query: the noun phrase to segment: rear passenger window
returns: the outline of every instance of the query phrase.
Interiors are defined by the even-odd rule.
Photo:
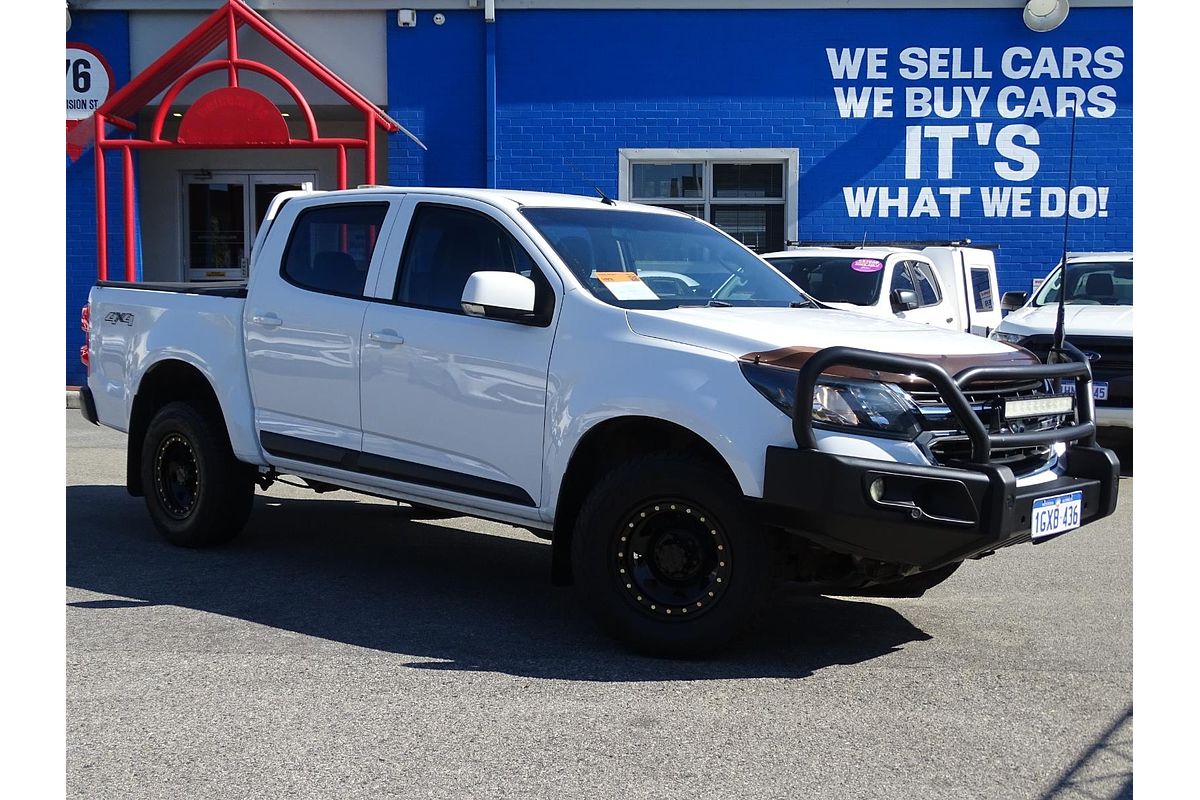
[[[989,270],[972,268],[971,272],[972,288],[975,310],[981,312],[994,310]]]
[[[282,273],[286,280],[302,288],[324,293],[353,297],[363,297],[372,255],[388,208],[388,203],[356,203],[342,205],[318,207],[302,212],[297,218],[283,263]]]
[[[922,306],[935,305],[941,301],[941,292],[930,265],[922,262],[910,262],[917,280],[920,302]]]

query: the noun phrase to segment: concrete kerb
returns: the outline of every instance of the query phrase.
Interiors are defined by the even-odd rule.
[[[79,387],[72,387],[68,386],[66,389],[66,408],[71,409],[78,409],[80,406],[80,402]]]

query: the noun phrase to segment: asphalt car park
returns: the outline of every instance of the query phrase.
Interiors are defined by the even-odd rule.
[[[67,789],[70,797],[693,797],[1071,798],[1132,796],[1131,469],[1122,480],[1119,508],[1113,516],[1044,544],[1013,547],[964,568],[920,599],[827,598],[781,590],[752,636],[723,655],[702,661],[667,661],[631,655],[593,627],[571,591],[548,585],[550,547],[522,530],[465,518],[415,521],[397,504],[340,492],[319,495],[277,484],[259,497],[245,533],[230,546],[202,552],[174,548],[159,539],[140,501],[124,491],[124,437],[67,412]]]

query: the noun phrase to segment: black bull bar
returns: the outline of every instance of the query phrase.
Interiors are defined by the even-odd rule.
[[[927,570],[1031,539],[1032,506],[1038,498],[1079,491],[1082,496],[1081,522],[1087,524],[1113,513],[1117,503],[1119,463],[1111,451],[1097,446],[1091,368],[1082,352],[1067,344],[1056,363],[965,368],[952,376],[943,367],[925,360],[845,347],[830,347],[812,354],[799,370],[792,422],[798,448],[768,446],[761,512],[762,520],[798,532],[836,552]],[[820,451],[813,429],[812,398],[820,375],[839,366],[918,377],[933,385],[971,442],[971,458],[950,466],[907,464]],[[964,392],[977,383],[1034,380],[1073,380],[1076,391],[1076,423],[1049,430],[1018,433],[991,432],[972,407]],[[1046,445],[1061,442],[1067,444],[1054,479],[1020,485],[1011,468],[991,460],[992,448]],[[887,488],[884,496],[872,496],[871,486],[881,478]]]
[[[940,365],[920,359],[846,347],[831,347],[819,351],[809,358],[799,371],[793,418],[793,433],[800,448],[818,449],[812,425],[812,402],[801,400],[812,398],[820,376],[834,366],[844,366],[916,376],[929,382],[935,387],[971,442],[971,463],[988,464],[992,448],[1030,446],[1065,441],[1078,441],[1094,446],[1096,433],[1091,368],[1083,353],[1068,343],[1063,350],[1070,360],[1058,363],[967,368],[951,376]],[[990,433],[971,406],[963,391],[972,384],[988,381],[1011,381],[1036,379],[1074,379],[1076,392],[1076,424],[1049,430],[1019,433]]]

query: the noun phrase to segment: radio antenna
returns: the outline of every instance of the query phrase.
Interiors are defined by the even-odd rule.
[[[569,160],[564,158],[562,161],[581,182],[587,184],[591,184],[594,190],[599,195],[601,204],[613,206],[615,203],[600,187],[592,181],[586,178]]]
[[[1073,170],[1078,112],[1078,102],[1072,105],[1072,119],[1066,192],[1064,203],[1064,228],[1062,248],[1062,257],[1060,269],[1060,282],[1059,299],[1053,348],[1061,355],[1065,356],[1064,350],[1065,336],[1065,297],[1068,289],[1067,276],[1067,264],[1069,221],[1071,214],[1071,196],[1073,177]]]

